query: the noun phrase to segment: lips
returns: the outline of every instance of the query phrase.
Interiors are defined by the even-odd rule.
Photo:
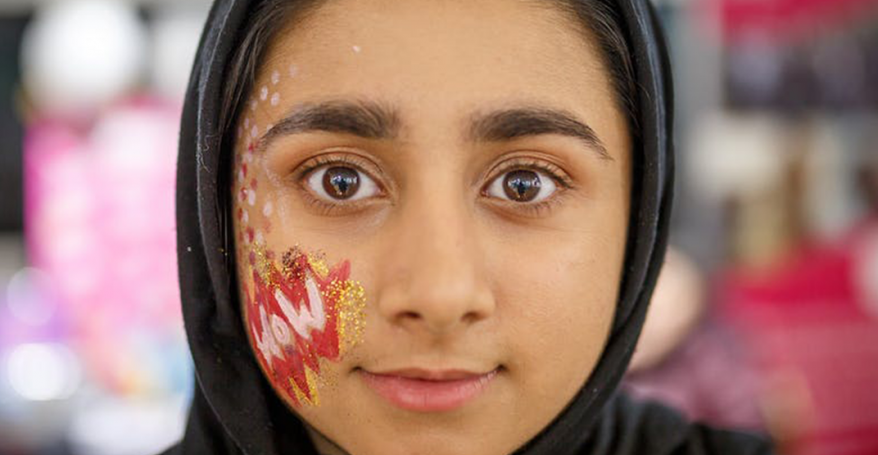
[[[445,412],[459,408],[474,400],[488,389],[499,372],[499,368],[484,373],[471,372],[462,370],[440,370],[406,369],[376,373],[365,370],[358,370],[363,381],[377,394],[392,404],[403,409],[418,412]]]

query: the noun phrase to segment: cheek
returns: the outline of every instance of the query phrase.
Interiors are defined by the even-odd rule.
[[[615,246],[590,240],[582,235],[577,239],[567,239],[541,242],[540,253],[524,267],[505,266],[502,295],[508,326],[509,343],[515,351],[513,365],[527,381],[538,386],[529,388],[536,394],[547,394],[537,398],[558,401],[560,406],[583,384],[604,347],[616,306],[621,260],[621,254]],[[503,261],[514,265],[515,261]]]
[[[595,343],[600,344],[604,341],[594,329],[602,328],[604,321],[612,316],[615,307],[618,284],[618,274],[610,270],[612,266],[585,258],[583,262],[567,262],[558,260],[558,256],[554,256],[552,261],[547,263],[531,262],[523,271],[512,268],[506,272],[508,289],[504,293],[508,298],[511,312],[527,322],[526,327],[531,327],[547,335],[541,338],[551,338],[555,335],[571,336],[579,338],[593,334]]]
[[[344,354],[361,341],[363,327],[364,293],[361,285],[350,278],[350,263],[344,260],[330,268],[321,256],[307,253],[295,247],[279,255],[265,245],[253,244],[248,247],[249,251],[246,265],[239,266],[242,299],[246,316],[246,329],[261,368],[280,395],[294,406],[319,404],[318,390],[324,382],[323,371],[333,368],[327,364],[339,362]]]

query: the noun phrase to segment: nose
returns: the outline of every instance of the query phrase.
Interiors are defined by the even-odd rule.
[[[381,315],[387,322],[411,332],[441,337],[489,318],[494,312],[495,306],[493,295],[481,272],[478,235],[473,217],[462,198],[425,197],[410,201],[401,211],[386,255],[387,279],[377,302]]]

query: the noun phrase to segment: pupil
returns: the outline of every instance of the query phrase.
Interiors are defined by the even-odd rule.
[[[506,195],[511,199],[518,202],[526,202],[534,199],[539,192],[541,184],[540,179],[537,173],[533,171],[523,170],[510,172],[505,179],[504,188]]]
[[[331,196],[340,199],[347,199],[354,195],[359,187],[359,178],[356,171],[347,167],[334,167],[327,170],[323,178],[323,185],[326,192]]]

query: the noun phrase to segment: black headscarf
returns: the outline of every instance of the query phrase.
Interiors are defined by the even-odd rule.
[[[283,405],[263,376],[248,343],[240,313],[232,261],[233,248],[228,227],[230,150],[222,150],[222,93],[228,81],[226,71],[243,27],[254,6],[255,0],[215,0],[198,51],[184,105],[178,162],[177,197],[178,258],[184,320],[198,379],[187,428],[182,442],[168,453],[192,455],[220,454],[281,455],[316,453],[300,420]],[[655,13],[646,0],[618,0],[617,5],[633,55],[639,108],[639,140],[634,155],[632,207],[624,275],[614,323],[606,348],[588,380],[565,410],[518,454],[566,454],[763,453],[764,446],[748,438],[689,425],[676,414],[661,407],[636,405],[613,396],[634,350],[654,284],[662,264],[667,241],[673,179],[672,96],[668,58]]]

